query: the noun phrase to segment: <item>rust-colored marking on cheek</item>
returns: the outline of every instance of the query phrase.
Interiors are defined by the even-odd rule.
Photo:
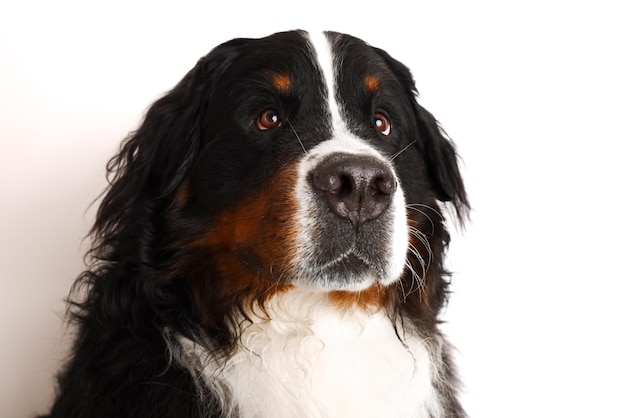
[[[297,165],[291,164],[281,169],[261,187],[247,197],[243,196],[239,204],[225,208],[222,212],[204,219],[194,219],[193,225],[183,224],[184,229],[172,235],[174,241],[170,247],[177,252],[169,267],[169,277],[186,281],[193,294],[200,321],[208,334],[212,335],[218,348],[229,350],[235,346],[242,316],[256,314],[262,316],[265,312],[265,302],[278,293],[287,291],[293,287],[290,283],[293,274],[291,270],[296,250],[297,233],[295,184],[297,179]],[[187,187],[182,187],[171,203],[172,216],[189,197]]]
[[[274,290],[279,290],[281,286],[288,285],[291,272],[289,270],[295,253],[297,234],[295,215],[297,209],[294,192],[297,171],[295,166],[288,166],[268,181],[266,186],[249,198],[242,200],[240,205],[226,209],[213,221],[209,230],[193,245],[207,248],[211,254],[220,280],[219,286],[228,294],[248,293],[253,297]]]
[[[371,94],[377,91],[379,87],[380,83],[380,79],[377,76],[369,75],[365,77],[365,85],[367,92]]]
[[[273,77],[272,82],[273,86],[280,92],[282,93],[286,93],[290,90],[292,81],[290,76],[286,74],[275,74]]]

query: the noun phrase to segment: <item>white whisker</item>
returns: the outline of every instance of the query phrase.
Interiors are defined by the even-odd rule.
[[[423,204],[414,203],[412,204],[406,204],[405,207],[407,210],[411,210],[421,214],[430,222],[431,226],[432,234],[435,230],[435,224],[430,215],[425,211],[419,208],[424,208],[429,210],[433,212],[438,215],[441,221],[445,220],[444,219],[441,213],[436,209],[430,206]]]
[[[418,289],[420,286],[420,278],[416,271],[414,269],[409,260],[405,261],[407,267],[411,273],[411,285],[408,292],[404,291],[404,288],[402,288],[403,292],[403,300],[406,302],[407,299],[410,294],[415,291],[414,288],[414,284],[417,284]]]
[[[406,301],[409,295],[419,289],[424,289],[423,280],[415,270],[409,260],[407,260],[406,265],[409,270],[411,274],[411,285],[407,293],[403,286],[402,281],[399,282],[402,288],[403,294],[403,300]],[[420,298],[421,300],[421,293]]]
[[[422,269],[422,278],[425,277],[426,272],[427,270],[427,266],[425,261],[417,249],[411,244],[409,246],[409,250],[418,260]]]
[[[432,259],[432,250],[429,242],[427,238],[424,233],[423,233],[416,228],[409,226],[409,233],[420,241],[424,246],[428,252],[429,258],[429,264]]]
[[[413,141],[401,150],[393,155],[390,159],[390,163],[392,161],[409,148],[417,141],[415,140]]]
[[[300,137],[293,126],[289,120],[286,121],[294,133],[303,150],[305,155],[308,155],[308,153]]]
[[[415,203],[411,203],[406,205],[406,207],[415,210],[419,210],[415,207],[419,207],[427,209],[437,214],[439,218],[443,221],[445,219],[439,210],[431,206],[425,204]],[[421,213],[425,213],[424,212],[420,210]]]
[[[403,301],[406,302],[408,294],[404,288],[404,285],[402,280],[399,280],[398,283],[400,287],[403,297]],[[415,273],[409,261],[407,260],[405,264],[409,268],[411,272],[413,277],[414,277]]]
[[[412,210],[421,214],[428,220],[431,226],[431,230],[433,234],[434,233],[435,227],[434,223],[429,215],[424,212],[421,210],[420,209],[407,207],[407,209]],[[409,221],[418,225],[421,224],[417,221],[412,219],[409,219]]]

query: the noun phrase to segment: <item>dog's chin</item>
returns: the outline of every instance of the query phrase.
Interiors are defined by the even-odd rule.
[[[398,279],[400,275],[389,275],[384,267],[378,266],[353,253],[348,253],[327,264],[322,268],[314,272],[310,271],[300,276],[296,283],[299,287],[311,289],[317,289],[321,291],[340,291],[357,292],[365,290],[375,285],[387,286]]]

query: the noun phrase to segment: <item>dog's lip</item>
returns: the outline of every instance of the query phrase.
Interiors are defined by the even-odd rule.
[[[350,251],[327,264],[324,268],[326,270],[332,270],[341,272],[352,273],[361,273],[373,270],[373,268],[370,263],[363,259],[363,258],[352,251]]]

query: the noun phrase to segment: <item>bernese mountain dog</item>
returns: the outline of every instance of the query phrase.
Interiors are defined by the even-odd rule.
[[[416,102],[417,93],[410,70],[385,52],[351,36],[334,32],[289,31],[258,39],[235,39],[214,48],[171,90],[150,107],[138,129],[130,134],[107,166],[109,185],[102,198],[91,234],[88,270],[79,276],[70,294],[68,311],[76,333],[71,354],[58,378],[58,391],[49,415],[54,418],[233,417],[247,418],[354,417],[466,417],[458,398],[458,384],[449,344],[441,331],[439,314],[447,299],[450,278],[443,261],[449,239],[443,209],[460,223],[467,219],[469,207],[455,148],[431,114]]]

